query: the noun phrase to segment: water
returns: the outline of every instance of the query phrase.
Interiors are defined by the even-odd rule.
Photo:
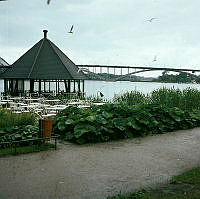
[[[105,98],[108,99],[112,99],[115,95],[119,95],[124,93],[128,91],[132,91],[134,90],[139,91],[145,94],[149,93],[156,89],[163,88],[161,87],[172,88],[178,88],[182,90],[189,87],[191,88],[195,88],[199,90],[200,90],[200,85],[198,84],[185,84],[171,83],[167,83],[147,82],[130,82],[126,81],[116,82],[94,81],[89,80],[85,82],[85,89],[87,96],[92,96],[92,95],[96,96],[99,95],[99,91],[103,93]]]
[[[105,99],[112,99],[115,95],[119,95],[125,93],[125,92],[134,90],[139,91],[146,94],[151,92],[156,89],[158,89],[164,87],[168,88],[172,88],[172,87],[181,89],[181,90],[189,87],[191,88],[195,88],[199,90],[200,90],[200,85],[198,84],[185,84],[171,83],[167,83],[147,82],[132,82],[124,81],[114,82],[98,81],[86,80],[85,83],[85,88],[86,96],[99,96],[99,92],[103,93]],[[0,80],[0,92],[3,92],[3,82],[4,81]]]

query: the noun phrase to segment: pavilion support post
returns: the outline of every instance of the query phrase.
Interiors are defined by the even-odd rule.
[[[82,82],[82,91],[84,95],[84,88],[85,90],[84,85],[85,81],[83,79]]]
[[[39,80],[39,94],[41,94],[41,80]]]
[[[44,85],[44,92],[46,92],[46,84],[45,86],[46,82],[45,80],[43,81]]]
[[[66,80],[64,80],[65,92],[69,91],[68,90],[68,86]]]
[[[4,79],[4,92],[7,96],[8,88],[7,84],[8,85],[7,79]]]
[[[49,94],[51,90],[50,87],[50,80],[49,82]]]
[[[25,82],[23,78],[22,83],[22,88],[23,86],[22,91],[23,95],[25,91]]]
[[[72,81],[68,80],[68,91],[66,92],[70,93],[71,91],[71,82]]]
[[[58,95],[59,93],[59,89],[60,91],[59,84],[59,79],[58,82]]]
[[[56,95],[58,94],[57,90],[58,91],[57,83],[57,79],[56,82]]]
[[[78,80],[78,92],[81,92],[80,85],[80,80]]]
[[[75,86],[76,81],[74,79],[74,91],[73,91],[75,94],[76,90],[76,84]]]
[[[18,95],[18,91],[19,93],[18,88],[18,79],[16,79],[16,83],[14,89],[14,94],[15,96]]]
[[[33,93],[34,89],[34,79],[30,79],[30,93]]]
[[[11,79],[10,82],[9,89],[12,94],[14,90],[13,87],[13,79]]]
[[[78,80],[77,84],[78,82],[78,95],[80,98],[81,94],[80,83],[80,80]]]

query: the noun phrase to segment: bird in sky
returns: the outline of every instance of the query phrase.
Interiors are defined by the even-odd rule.
[[[0,0],[1,1],[8,1],[6,0]]]
[[[152,17],[154,18],[150,18],[150,19],[146,21],[151,22],[154,20],[158,18]]]
[[[47,0],[47,4],[50,4],[50,0]]]
[[[154,56],[153,62],[157,61],[157,56]]]
[[[67,33],[73,33],[74,24],[73,26],[72,24],[70,31]]]

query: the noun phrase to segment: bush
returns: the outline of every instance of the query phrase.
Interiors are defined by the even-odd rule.
[[[6,142],[21,141],[29,139],[38,138],[39,136],[39,128],[35,126],[30,125],[26,125],[24,126],[19,126],[21,127],[16,126],[11,128],[7,128],[6,130],[0,130],[0,143]],[[31,144],[31,142],[20,142],[19,145],[20,146]],[[9,142],[8,144],[2,144],[1,143],[0,148],[5,148],[10,146]]]
[[[58,134],[60,134],[62,139],[67,140],[81,144],[95,142],[102,142],[119,139],[130,138],[147,135],[164,133],[170,131],[181,129],[187,129],[195,127],[200,125],[200,112],[192,112],[184,111],[176,107],[170,108],[164,106],[151,104],[130,106],[126,105],[106,104],[101,106],[95,106],[90,109],[82,109],[75,107],[71,106],[60,112],[56,117],[54,122],[53,131]]]
[[[3,109],[0,109],[0,129],[4,129],[9,128],[16,126],[33,125],[35,124],[36,120],[36,115],[32,113],[22,113],[18,114],[14,113],[11,111]]]
[[[133,105],[144,104],[148,104],[149,100],[148,102],[149,98],[148,95],[146,95],[138,91],[130,91],[132,92],[127,92],[120,96],[118,96],[114,97],[113,101],[121,104]]]
[[[114,98],[114,102],[116,102],[122,104],[130,105],[147,104],[155,104],[162,105],[166,107],[177,107],[184,110],[193,110],[195,109],[200,110],[200,91],[196,89],[191,88],[187,88],[183,90],[171,88],[166,88],[164,87],[153,91],[149,94],[146,95],[137,91],[134,91],[128,92],[120,96]]]

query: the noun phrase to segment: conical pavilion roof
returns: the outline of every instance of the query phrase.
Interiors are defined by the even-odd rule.
[[[12,68],[7,70],[0,75],[0,78],[24,79],[46,79],[50,80],[63,79],[86,79],[82,71],[78,72],[78,68],[60,49],[52,42],[47,38],[47,32],[48,31],[44,30],[44,38],[42,39],[16,61],[12,64]]]
[[[4,72],[7,68],[6,67],[10,65],[4,60],[4,59],[0,57],[0,74]]]

